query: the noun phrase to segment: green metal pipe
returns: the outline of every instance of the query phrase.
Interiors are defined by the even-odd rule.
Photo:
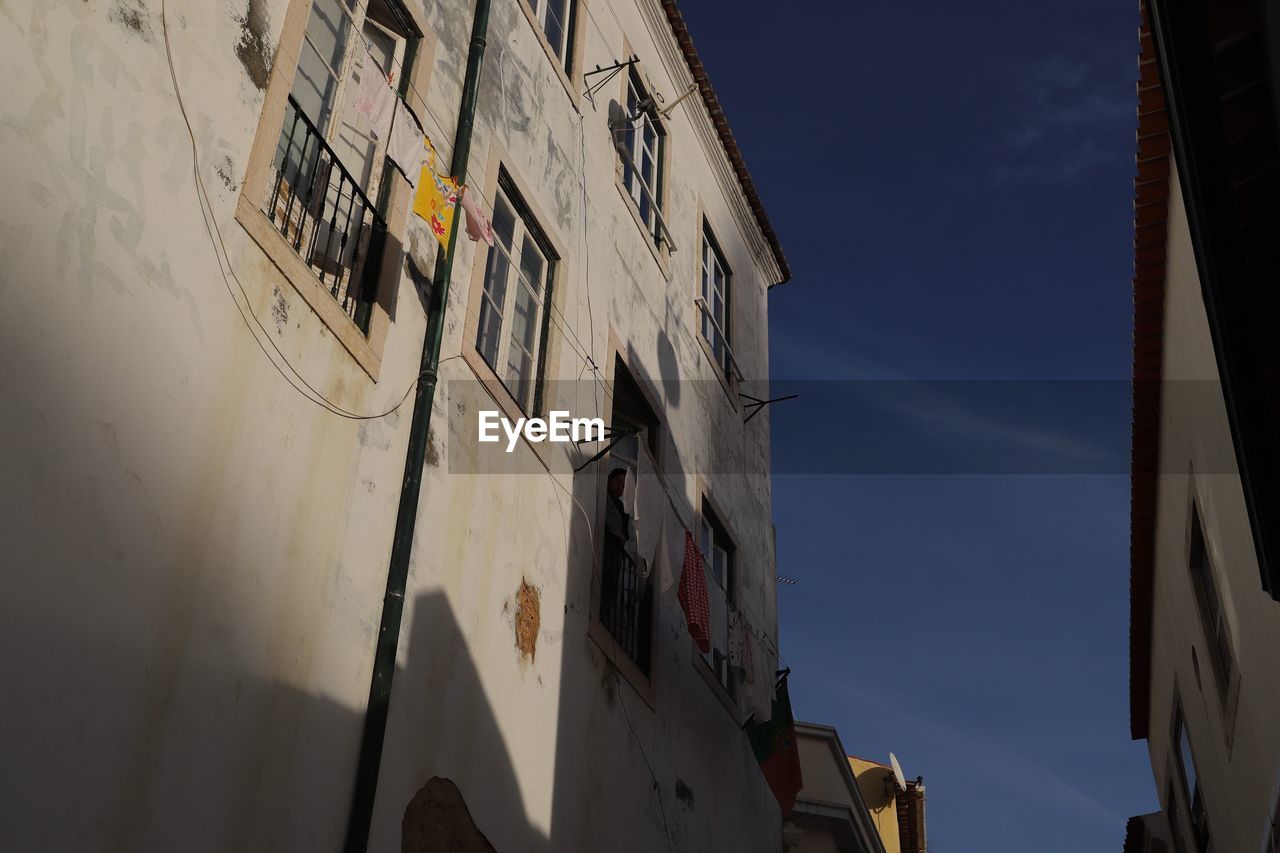
[[[385,737],[405,595],[440,356],[448,294],[461,214],[456,212],[446,253],[437,258],[429,301],[428,318],[421,359],[421,370],[412,413],[405,467],[371,681],[344,849],[347,853],[366,853]],[[477,0],[450,172],[463,184],[467,171],[489,18],[491,0]]]

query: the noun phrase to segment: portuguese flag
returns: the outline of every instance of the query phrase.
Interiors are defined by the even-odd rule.
[[[776,686],[771,718],[768,722],[758,723],[750,719],[744,727],[763,774],[780,806],[784,818],[792,811],[797,795],[803,785],[794,721],[787,686],[789,670],[783,672]]]

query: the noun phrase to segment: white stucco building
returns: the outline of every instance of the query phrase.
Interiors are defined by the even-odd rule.
[[[1277,143],[1277,83],[1280,79],[1280,19],[1273,4],[1143,1],[1137,138],[1130,654],[1131,735],[1148,743],[1160,811],[1130,820],[1125,853],[1195,853],[1280,850],[1280,735],[1274,722],[1280,702],[1280,565],[1275,547],[1280,530],[1277,425],[1280,421],[1280,335],[1276,335],[1280,220],[1280,147]]]
[[[0,6],[0,342],[0,500],[5,582],[0,597],[5,772],[0,787],[0,848],[8,850],[263,851],[362,849],[349,827],[415,403],[438,245],[410,206],[414,192],[353,104],[372,57],[416,114],[450,171],[476,5],[408,0],[164,0],[107,0],[9,0]],[[771,673],[777,644],[767,409],[746,424],[741,391],[768,396],[768,289],[790,277],[787,265],[673,0],[492,0],[466,182],[497,226],[498,248],[458,237],[443,315],[439,376],[409,552],[400,632],[367,848],[399,851],[405,810],[431,777],[450,780],[479,832],[499,851],[780,850],[782,819],[741,730],[750,696],[730,665],[729,613],[748,626]],[[662,552],[648,581],[609,562],[606,475],[615,467],[659,472]],[[512,455],[476,442],[476,414],[486,407],[513,416],[559,409],[603,419],[622,440],[592,463],[602,445],[520,444]],[[707,555],[713,651],[696,651],[675,593],[686,528]],[[468,822],[445,790],[409,813],[408,850],[462,849]]]

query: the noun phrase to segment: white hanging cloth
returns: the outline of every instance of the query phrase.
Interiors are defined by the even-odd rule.
[[[366,42],[364,54],[361,58],[359,86],[356,100],[353,107],[356,112],[365,117],[375,138],[386,139],[389,132],[397,98],[377,62],[370,52]]]
[[[424,144],[425,136],[416,118],[401,99],[395,98],[394,116],[387,142],[387,156],[405,176],[411,186],[416,186],[423,168],[427,150]]]

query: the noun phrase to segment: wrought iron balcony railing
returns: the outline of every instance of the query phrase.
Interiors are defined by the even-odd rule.
[[[290,94],[274,162],[273,188],[264,212],[357,326],[367,334],[386,235],[386,222],[319,131]]]
[[[650,661],[653,585],[648,578],[644,577],[627,551],[623,542],[611,533],[606,533],[601,583],[600,621],[622,649],[643,673],[648,674]]]

